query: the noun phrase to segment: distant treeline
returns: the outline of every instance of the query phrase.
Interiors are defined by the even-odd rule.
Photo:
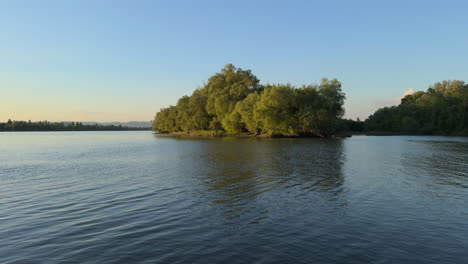
[[[228,64],[219,72],[210,77],[204,86],[194,91],[191,96],[184,96],[178,100],[177,105],[162,109],[156,114],[152,130],[169,133],[187,133],[222,134],[238,135],[243,134],[275,136],[299,136],[303,135],[322,136],[331,136],[343,125],[341,118],[345,112],[343,107],[345,96],[341,88],[341,83],[337,80],[322,79],[321,83],[295,87],[289,84],[262,85],[250,70],[244,70]]]
[[[88,124],[88,125],[83,124],[80,122],[72,122],[68,123],[60,122],[55,122],[41,121],[37,122],[25,121],[15,121],[9,120],[5,123],[0,123],[0,131],[109,131],[132,130],[147,130],[150,128],[139,128],[122,126],[108,125],[93,124],[93,125]]]
[[[404,97],[398,106],[385,107],[378,110],[365,121],[365,130],[369,132],[386,132],[400,134],[408,134],[463,135],[468,136],[468,84],[458,80],[438,82],[428,88],[426,92],[420,91]]]

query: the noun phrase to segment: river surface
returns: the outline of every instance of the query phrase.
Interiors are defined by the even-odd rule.
[[[387,137],[357,136],[345,139],[326,139],[186,138],[156,135],[148,131],[120,131],[116,132],[36,132],[0,133],[0,263],[468,263],[468,138],[391,136]]]

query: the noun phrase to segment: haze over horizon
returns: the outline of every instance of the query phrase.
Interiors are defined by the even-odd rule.
[[[2,99],[0,106],[0,122],[9,119],[21,120],[78,121],[106,122],[149,121],[160,108],[176,104],[178,98],[189,94],[225,65],[231,63],[238,67],[251,70],[263,83],[290,83],[294,85],[317,83],[324,77],[337,79],[343,83],[343,90],[346,94],[345,117],[364,119],[380,107],[396,105],[404,94],[427,89],[429,85],[442,80],[468,80],[468,71],[464,64],[468,59],[468,35],[464,34],[468,25],[468,1],[393,1],[384,3],[373,1],[254,1],[219,2],[215,1],[96,1],[86,0],[73,2],[56,0],[38,1],[0,1],[0,87]]]

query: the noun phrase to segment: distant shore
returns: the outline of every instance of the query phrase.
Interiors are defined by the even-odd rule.
[[[360,132],[352,133],[353,136],[360,136],[358,135],[367,136],[439,136],[458,137],[468,137],[467,135],[461,134],[449,134],[437,133],[431,134],[411,133],[393,132],[383,131],[371,131],[367,132]]]
[[[42,131],[46,132],[59,131],[119,131],[142,130],[151,130],[151,128],[149,127],[127,126],[111,124],[99,124],[97,123],[89,124],[81,122],[60,122],[38,121],[39,122],[23,121],[13,120],[9,119],[7,122],[3,123],[0,122],[0,131],[9,132],[29,132]]]
[[[115,130],[111,129],[95,130],[0,130],[0,134],[2,132],[47,132],[94,132],[100,132],[119,131],[151,131],[151,128],[132,128],[128,129],[119,129]]]

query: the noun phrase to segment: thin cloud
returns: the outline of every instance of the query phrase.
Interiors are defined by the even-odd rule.
[[[401,97],[398,98],[398,103],[401,102],[401,98],[402,100],[405,96],[410,95],[414,93],[414,89],[410,88],[411,89],[406,90]]]

